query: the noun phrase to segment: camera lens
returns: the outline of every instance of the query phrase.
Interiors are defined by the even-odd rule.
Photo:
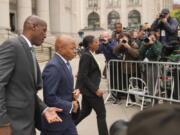
[[[165,14],[160,14],[160,18],[165,18]]]
[[[128,43],[127,42],[127,41],[123,39],[122,42],[124,44]]]
[[[150,41],[150,39],[149,38],[145,38],[144,41],[145,43],[149,43]]]

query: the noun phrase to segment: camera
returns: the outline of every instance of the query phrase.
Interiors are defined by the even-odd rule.
[[[160,19],[162,19],[166,17],[166,14],[160,14],[159,18],[160,16]]]
[[[150,42],[150,38],[149,37],[145,37],[147,38],[143,38],[145,39],[143,40],[145,43],[149,43]]]
[[[123,39],[122,42],[124,44],[128,43],[127,42],[127,40]]]
[[[106,42],[104,38],[100,38],[99,40],[101,44],[102,42],[104,44]]]

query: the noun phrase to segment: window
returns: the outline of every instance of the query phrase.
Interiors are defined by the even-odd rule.
[[[98,7],[98,0],[94,0],[94,7]]]
[[[88,7],[98,7],[98,0],[88,0]]]
[[[135,0],[129,0],[129,4],[132,5],[133,5],[134,1]]]
[[[89,7],[93,7],[93,0],[88,0],[88,5]]]
[[[139,0],[129,0],[129,5],[139,5],[140,4]]]
[[[108,18],[108,28],[112,30],[114,29],[114,25],[115,23],[119,23],[120,21],[120,17],[118,12],[114,11],[113,11],[109,13]]]
[[[88,27],[91,29],[95,29],[100,27],[100,20],[99,15],[95,12],[93,12],[89,14],[88,19]]]
[[[141,22],[141,15],[140,14],[137,10],[133,10],[129,12],[131,13],[128,14],[128,25],[129,27],[138,28],[140,26]]]
[[[111,7],[119,7],[120,3],[120,0],[107,0],[109,1],[108,6]]]
[[[110,7],[113,6],[113,0],[109,0],[109,5]]]
[[[134,0],[134,4],[137,5],[139,5],[139,0]]]
[[[114,6],[119,6],[120,2],[119,0],[114,0]]]

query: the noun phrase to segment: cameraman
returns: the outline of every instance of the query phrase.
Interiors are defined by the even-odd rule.
[[[177,45],[178,31],[178,21],[174,18],[171,17],[169,13],[169,9],[165,9],[167,8],[163,9],[160,15],[157,15],[156,19],[153,23],[151,27],[153,31],[154,30],[160,29],[160,42],[162,43],[163,47],[162,57],[169,56],[173,51],[177,49]]]
[[[162,51],[162,44],[157,40],[157,36],[155,32],[151,31],[148,36],[149,37],[145,38],[139,50],[139,54],[141,59],[142,60],[146,62],[151,61],[158,61]],[[156,64],[147,64],[149,65],[144,65],[144,68],[141,69],[143,74],[143,81],[144,79],[147,83],[147,86],[149,91],[149,95],[153,95],[154,91],[153,93],[154,88],[157,78],[157,73],[158,73]]]
[[[103,74],[106,78],[106,69],[108,62],[112,59],[117,59],[117,57],[114,53],[113,55],[113,51],[114,47],[119,43],[116,40],[110,39],[110,37],[109,33],[105,32],[101,34],[100,39],[100,45],[98,50],[94,52],[97,54],[103,53],[105,57],[106,61],[106,65],[103,72]],[[117,89],[118,84],[119,80],[117,80],[117,76],[118,72],[117,73],[118,67],[117,69],[118,65],[117,63],[112,63],[111,61],[110,65],[110,69],[109,67],[110,73],[111,90],[112,89]],[[119,101],[119,99],[116,99],[115,103],[118,103]]]
[[[105,62],[105,66],[103,72],[104,77],[107,78],[106,71],[107,64],[109,61],[109,60],[113,59],[117,59],[117,56],[113,54],[113,48],[117,45],[117,41],[112,39],[110,39],[110,36],[108,32],[105,32],[101,34],[100,37],[100,45],[98,50],[94,52],[97,54],[103,53],[106,60]]]
[[[119,44],[114,48],[113,53],[117,55],[121,55],[121,60],[138,60],[139,56],[139,50],[138,52],[139,46],[135,43],[137,42],[132,42],[132,39],[130,35],[131,34],[125,33],[120,37]],[[119,75],[119,77],[122,77],[119,80],[120,89],[122,90],[124,89],[128,89],[129,83],[129,78],[133,76],[134,77],[138,77],[139,75],[138,69],[138,65],[135,63],[121,62],[119,66],[123,68],[121,69],[119,68],[120,72],[122,70],[122,74]],[[134,95],[130,95],[130,98],[132,102],[135,102],[135,98]]]
[[[101,34],[100,39],[100,45],[98,50],[94,52],[97,54],[103,53],[105,57],[107,63],[108,63],[110,59],[117,59],[117,56],[113,54],[113,48],[118,44],[117,41],[116,41],[112,39],[110,39],[110,36],[108,32],[105,32]]]

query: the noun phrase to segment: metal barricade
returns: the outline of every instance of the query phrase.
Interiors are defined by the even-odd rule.
[[[124,93],[127,95],[126,106],[130,104],[136,104],[141,106],[141,111],[143,108],[144,104],[150,104],[152,105],[160,103],[167,101],[173,102],[180,103],[180,63],[170,62],[153,62],[147,61],[149,62],[141,61],[129,61],[115,60],[111,60],[110,62],[109,60],[107,71],[108,71],[109,93],[109,94],[105,101],[106,103],[111,94],[119,96],[119,93]]]

